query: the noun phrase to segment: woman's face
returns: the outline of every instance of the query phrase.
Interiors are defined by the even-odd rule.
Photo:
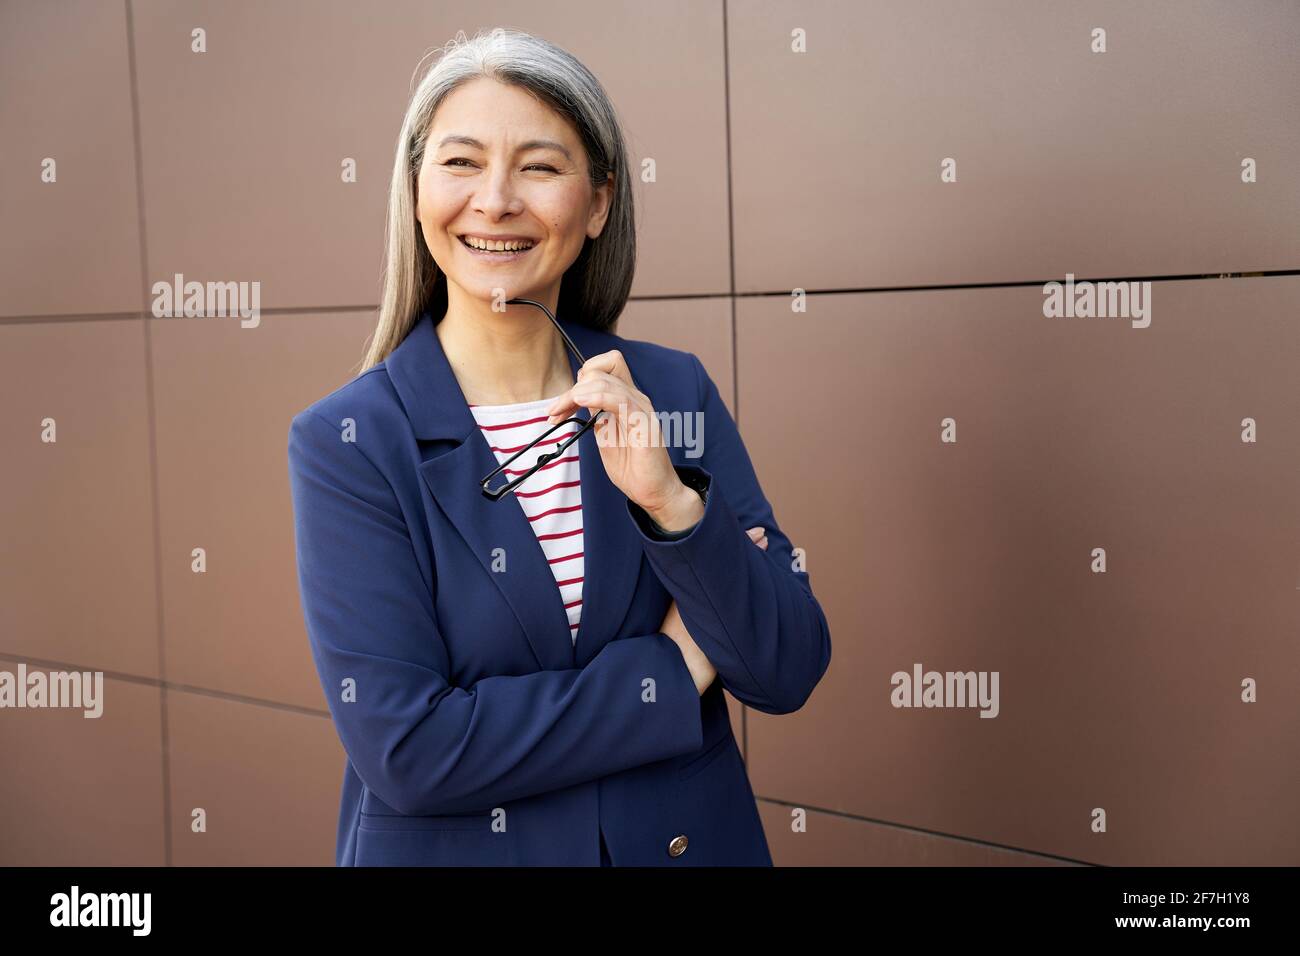
[[[489,300],[499,287],[507,298],[557,296],[562,276],[580,253],[587,238],[598,236],[603,228],[612,196],[612,179],[598,190],[591,187],[586,155],[577,134],[566,120],[522,89],[488,78],[477,78],[445,97],[434,116],[418,181],[417,215],[428,249],[449,282],[474,298]],[[492,240],[507,237],[531,241],[532,247],[522,252],[479,252],[466,246],[468,237]]]

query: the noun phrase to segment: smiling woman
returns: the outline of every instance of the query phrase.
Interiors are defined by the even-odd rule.
[[[830,637],[824,615],[763,493],[738,430],[711,377],[694,355],[613,333],[631,287],[636,246],[626,147],[612,106],[597,79],[572,55],[527,33],[497,30],[449,44],[415,89],[400,134],[389,201],[385,285],[379,320],[361,374],[294,417],[288,445],[300,588],[311,650],[345,754],[336,857],[339,865],[771,865],[771,859],[723,691],[757,710],[776,715],[800,708],[830,663]],[[536,469],[520,476],[507,498],[485,498],[481,478],[539,439]],[[543,459],[549,423],[585,411],[590,415],[552,459]],[[691,447],[635,425],[658,420],[694,419]]]

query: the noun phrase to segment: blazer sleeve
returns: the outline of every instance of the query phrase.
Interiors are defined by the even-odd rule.
[[[764,495],[736,425],[717,388],[696,356],[691,356],[700,389],[703,414],[703,453],[697,464],[675,465],[679,474],[696,471],[708,481],[703,515],[697,524],[675,540],[656,533],[648,514],[629,499],[627,509],[643,540],[643,549],[657,576],[676,601],[686,629],[716,669],[722,684],[742,702],[766,713],[779,714],[797,711],[806,701],[830,664],[831,642],[826,616],[811,589],[808,572],[796,569],[791,543],[781,530]],[[767,530],[768,549],[757,548],[745,532],[756,525]]]
[[[700,697],[679,648],[662,632],[610,641],[584,668],[487,677],[464,687],[449,684],[449,654],[432,610],[432,594],[420,571],[406,521],[390,484],[354,442],[343,442],[340,430],[309,409],[293,419],[288,445],[300,594],[312,654],[340,740],[363,783],[387,804],[405,815],[441,815],[482,809],[699,749],[703,740]]]

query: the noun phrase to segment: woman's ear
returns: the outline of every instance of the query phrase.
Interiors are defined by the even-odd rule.
[[[594,190],[593,206],[589,221],[587,232],[589,237],[593,239],[598,238],[602,232],[612,204],[615,186],[614,172],[607,173],[607,179],[605,183]]]

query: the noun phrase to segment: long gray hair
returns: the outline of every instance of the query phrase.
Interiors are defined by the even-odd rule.
[[[384,276],[379,319],[367,349],[361,372],[383,361],[404,338],[426,308],[439,320],[447,306],[446,279],[428,251],[416,215],[416,186],[434,113],[444,98],[467,81],[485,76],[526,89],[574,124],[585,148],[593,187],[606,183],[608,173],[614,172],[614,193],[605,226],[597,239],[588,237],[581,253],[562,278],[556,316],[601,330],[611,329],[625,305],[632,282],[636,256],[634,211],[625,141],[614,109],[597,78],[571,54],[544,40],[521,31],[497,28],[468,39],[462,30],[441,49],[441,55],[417,84],[406,111],[398,140],[388,203]]]

